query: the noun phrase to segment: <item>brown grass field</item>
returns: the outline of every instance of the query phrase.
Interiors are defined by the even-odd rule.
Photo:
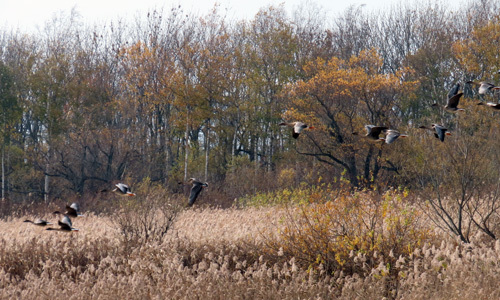
[[[397,255],[391,249],[390,253],[350,252],[343,269],[327,273],[323,263],[306,263],[285,250],[272,248],[286,238],[286,226],[297,226],[298,222],[292,224],[286,219],[299,214],[296,209],[283,206],[256,207],[220,209],[204,207],[179,210],[172,229],[160,240],[124,239],[120,226],[115,219],[89,212],[83,217],[73,219],[73,225],[80,231],[71,233],[52,231],[23,222],[26,217],[11,217],[0,221],[0,299],[275,299],[500,299],[500,241],[495,244],[483,242],[479,234],[470,245],[464,245],[434,229],[433,238],[405,255]],[[43,216],[52,221],[58,221],[51,214]],[[154,216],[162,218],[157,211]]]

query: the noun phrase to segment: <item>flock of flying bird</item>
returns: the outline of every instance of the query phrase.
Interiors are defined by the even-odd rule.
[[[389,128],[385,126],[365,125],[366,133],[365,137],[371,140],[384,142],[389,145],[399,138],[408,137],[404,134],[401,134],[398,130]],[[459,91],[460,89],[460,83],[458,83],[448,92],[446,105],[435,103],[431,107],[441,107],[446,111],[455,113],[453,112],[465,111],[464,109],[458,107],[459,101],[464,93]],[[446,135],[451,135],[447,128],[439,124],[433,124],[430,126],[420,126],[419,128],[432,131],[435,137],[439,139],[443,143]],[[292,128],[292,137],[297,139],[302,131],[305,129],[314,129],[314,127],[301,122],[284,122],[279,124],[281,126],[288,126]],[[500,87],[488,82],[480,81],[482,82],[468,81],[465,83],[479,87],[478,92],[481,95],[485,94],[490,91],[500,90]],[[485,105],[490,108],[496,110],[500,110],[500,103],[486,102],[480,102],[476,105]],[[383,133],[385,134],[385,138],[379,137]],[[354,136],[359,134],[357,132],[353,132]]]
[[[365,137],[371,140],[384,142],[389,145],[399,138],[407,137],[407,135],[401,134],[398,130],[389,128],[385,126],[365,125],[366,133]],[[45,230],[68,231],[79,231],[72,224],[70,217],[79,217],[83,216],[80,212],[79,205],[73,202],[70,206],[66,205],[66,209],[65,214],[55,210],[54,214],[61,214],[64,216],[58,222],[59,228],[50,227]],[[461,84],[457,83],[449,92],[447,96],[447,103],[443,106],[436,103],[431,106],[436,107],[441,107],[447,111],[452,112],[464,111],[464,109],[458,107],[459,101],[464,92],[459,92]],[[209,184],[198,181],[193,177],[186,183],[192,185],[188,202],[188,206],[192,206],[203,188],[208,187]],[[304,129],[314,129],[314,127],[301,122],[297,121],[295,122],[285,122],[278,124],[281,126],[287,126],[292,128],[292,137],[297,139]],[[432,131],[435,137],[444,142],[445,136],[451,134],[446,127],[439,124],[432,124],[430,127],[426,126],[420,126],[419,128]],[[500,86],[496,86],[487,82],[481,82],[467,81],[466,84],[474,85],[479,87],[478,93],[482,95],[489,91],[500,90]],[[122,183],[118,183],[112,192],[125,196],[135,196],[128,185]],[[40,226],[52,225],[54,224],[42,219],[38,219],[34,221],[28,220],[23,221]],[[496,110],[500,110],[500,104],[489,102],[479,102],[478,105],[485,105]],[[385,134],[385,138],[379,137],[383,133]],[[100,192],[107,192],[106,189]],[[353,135],[358,135],[354,131]],[[184,184],[182,181],[178,184]]]
[[[62,231],[70,232],[74,231],[78,231],[78,229],[74,228],[70,217],[76,218],[77,217],[82,217],[78,203],[73,203],[70,205],[66,205],[66,211],[63,213],[59,211],[56,211],[52,214],[58,215],[62,215],[62,218],[58,222],[59,228],[50,227],[45,230]],[[188,206],[192,206],[201,192],[203,188],[208,187],[208,183],[205,183],[198,181],[194,178],[190,178],[187,183],[192,185],[188,202]],[[131,190],[129,186],[123,183],[117,183],[112,191],[117,194],[124,196],[136,196],[136,194],[131,192]],[[33,220],[25,220],[24,222],[33,224],[39,226],[43,227],[49,225],[55,225],[47,220],[39,219]],[[103,190],[100,192],[108,192],[108,190]],[[179,182],[179,184],[184,184],[183,182]]]

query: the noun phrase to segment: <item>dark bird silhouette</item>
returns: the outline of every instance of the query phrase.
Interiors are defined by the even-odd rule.
[[[480,102],[476,104],[479,105],[485,105],[490,108],[494,110],[500,110],[500,104],[496,103],[488,102],[486,103]]]
[[[283,122],[278,125],[283,126],[288,126],[292,128],[292,137],[296,139],[298,138],[301,132],[305,129],[313,129],[316,127],[306,125],[306,124],[301,122],[295,121],[297,122]]]
[[[37,219],[33,221],[31,220],[24,220],[23,222],[31,223],[35,225],[40,226],[52,225],[54,223],[51,223],[45,220],[41,219]]]
[[[69,232],[74,231],[78,231],[78,229],[72,227],[72,223],[71,220],[68,215],[64,215],[62,219],[58,221],[59,228],[48,228],[45,230],[61,231],[65,231]]]
[[[499,86],[495,86],[494,84],[488,82],[480,81],[482,82],[468,81],[465,83],[477,86],[479,86],[479,94],[484,94],[489,91],[492,90],[499,90],[500,88]]]
[[[76,203],[72,203],[70,206],[66,205],[66,212],[63,214],[73,217],[80,217],[84,216],[80,213],[80,209],[78,204]],[[59,211],[55,211],[54,214],[61,214],[61,212]]]
[[[419,128],[428,130],[433,132],[435,137],[439,139],[443,143],[446,135],[451,135],[451,134],[448,130],[448,129],[441,125],[437,124],[432,124],[431,127],[424,126],[420,126]]]
[[[203,183],[199,181],[198,181],[194,178],[190,178],[186,184],[190,184],[193,186],[192,187],[190,191],[190,195],[188,201],[188,206],[192,206],[201,192],[203,188],[208,187],[208,183]],[[179,182],[179,184],[184,184],[183,182]]]

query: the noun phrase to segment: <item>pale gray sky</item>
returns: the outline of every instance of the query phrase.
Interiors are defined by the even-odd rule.
[[[42,28],[45,22],[51,20],[53,15],[62,12],[69,13],[74,6],[79,13],[85,23],[103,22],[115,20],[118,16],[125,19],[131,19],[139,13],[148,11],[149,9],[162,7],[169,8],[173,5],[179,4],[187,11],[203,14],[209,12],[216,2],[220,4],[221,9],[228,9],[228,16],[239,19],[246,18],[251,18],[257,13],[259,9],[270,4],[276,5],[283,3],[289,13],[302,3],[307,3],[303,0],[203,0],[0,0],[0,27],[17,28],[30,31],[36,28],[36,24]],[[364,4],[366,9],[375,10],[384,9],[397,2],[394,0],[309,0],[324,8],[327,15],[333,16],[345,10],[348,6]]]

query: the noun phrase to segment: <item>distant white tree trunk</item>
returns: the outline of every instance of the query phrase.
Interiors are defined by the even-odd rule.
[[[233,168],[235,163],[234,161],[236,153],[237,135],[239,124],[240,119],[240,115],[239,106],[238,108],[238,112],[236,125],[234,127],[234,131],[232,141],[231,161]]]
[[[271,134],[269,138],[269,144],[268,157],[265,158],[265,162],[267,163],[267,171],[271,173],[272,169],[271,161],[274,154],[273,150],[274,144],[274,131],[272,128],[272,124],[273,123],[269,122],[268,127],[268,131],[272,133]],[[272,116],[274,113],[273,105],[271,105],[271,110],[270,115]],[[271,98],[272,100],[272,95]],[[265,139],[264,142],[265,144]]]
[[[46,108],[47,124],[47,133],[46,142],[48,146],[47,149],[47,159],[45,168],[45,172],[44,193],[44,200],[47,204],[48,203],[49,197],[49,189],[50,179],[48,175],[50,170],[51,151],[51,147],[50,142],[51,142],[50,135],[51,124],[50,119],[50,101],[51,97],[49,95],[47,102]]]
[[[47,160],[45,168],[45,173],[46,173],[45,177],[44,186],[44,201],[47,203],[49,199],[49,190],[50,178],[47,174],[49,173],[50,169],[50,164],[51,154],[50,143],[48,146]]]
[[[237,132],[237,126],[235,126],[234,131],[232,142],[232,146],[231,159],[232,164],[234,167],[234,162],[236,150]]]
[[[205,163],[204,176],[204,180],[206,183],[208,179],[208,175],[209,157],[209,146],[210,148],[209,141],[210,129],[208,125],[207,124],[207,128],[205,138]]]
[[[188,167],[189,149],[189,115],[187,115],[186,120],[185,140],[185,152],[184,171],[184,182],[186,182],[188,177]]]
[[[168,183],[170,168],[170,140],[167,129],[166,131],[165,129],[165,184],[169,184]]]

